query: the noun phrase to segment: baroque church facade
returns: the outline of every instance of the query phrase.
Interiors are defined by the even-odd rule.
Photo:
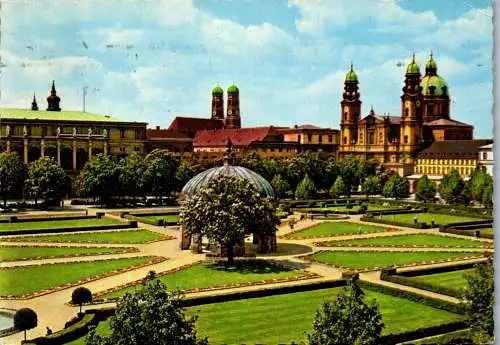
[[[339,159],[344,159],[349,156],[355,156],[361,159],[370,160],[376,160],[388,169],[395,170],[402,176],[410,175],[414,171],[417,154],[436,142],[452,140],[473,140],[473,126],[452,119],[450,115],[450,98],[448,86],[443,78],[438,75],[437,64],[431,53],[430,57],[425,66],[425,74],[422,75],[414,55],[406,70],[401,99],[401,115],[395,116],[377,114],[372,107],[367,116],[361,117],[362,112],[361,107],[362,103],[359,88],[360,84],[357,75],[352,67],[346,74],[341,105]]]

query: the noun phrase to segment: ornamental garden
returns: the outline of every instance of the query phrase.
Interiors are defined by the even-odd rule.
[[[252,155],[236,160],[229,147],[225,164],[204,184],[193,186],[190,180],[208,167],[178,160],[169,154],[158,152],[142,159],[115,161],[103,155],[88,163],[78,181],[79,195],[69,204],[41,210],[32,205],[5,203],[6,213],[0,217],[0,311],[8,321],[1,333],[4,344],[105,344],[99,341],[117,341],[118,320],[138,315],[124,315],[125,306],[134,301],[133,296],[154,292],[154,285],[182,295],[175,308],[181,308],[185,318],[196,317],[193,327],[200,344],[206,336],[209,344],[253,344],[312,343],[320,322],[326,320],[325,302],[340,309],[342,299],[361,291],[363,304],[375,304],[381,330],[373,336],[379,344],[414,343],[429,337],[435,343],[489,337],[488,320],[477,321],[477,312],[463,300],[474,301],[470,294],[486,298],[491,291],[475,291],[481,279],[488,279],[487,268],[494,253],[490,187],[491,181],[479,171],[466,183],[452,173],[448,179],[455,182],[436,187],[424,179],[416,187],[416,201],[407,199],[410,190],[405,180],[371,163],[351,159],[338,163],[326,155],[305,153],[283,162]],[[39,196],[44,205],[58,205],[58,194],[50,192]],[[154,176],[158,170],[166,174],[161,182],[146,182],[146,176]],[[161,320],[145,320],[143,324],[160,326]],[[262,180],[252,179],[248,171],[259,174]],[[109,174],[96,173],[107,165]],[[26,308],[35,312],[35,323]],[[479,310],[484,316],[489,310]]]

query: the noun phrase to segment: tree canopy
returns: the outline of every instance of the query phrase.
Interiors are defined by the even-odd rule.
[[[27,175],[26,167],[19,157],[16,152],[4,152],[0,154],[0,193],[3,200],[4,208],[7,208],[7,198],[21,195],[23,186]]]
[[[347,194],[346,186],[342,178],[342,176],[338,176],[335,181],[332,185],[330,189],[330,194],[332,198],[338,198],[342,196]]]
[[[26,331],[37,327],[38,323],[38,319],[37,315],[35,311],[29,308],[21,308],[15,313],[14,318],[14,326],[16,330],[24,331],[24,337],[26,341]]]
[[[386,183],[383,188],[383,195],[386,197],[390,197],[398,199],[401,198],[408,198],[409,194],[409,184],[407,180],[402,177],[398,175],[392,175]]]
[[[365,179],[365,180],[362,185],[362,193],[368,196],[380,194],[382,190],[382,187],[377,176],[370,176]]]
[[[316,187],[313,182],[309,176],[310,175],[306,175],[300,183],[299,183],[295,192],[295,198],[298,200],[306,200],[315,198],[317,191]]]
[[[26,181],[30,195],[35,199],[35,204],[38,199],[50,200],[61,200],[67,192],[69,188],[69,179],[63,169],[53,158],[44,156],[28,165],[28,178]]]
[[[114,156],[100,154],[86,164],[80,176],[80,193],[85,196],[99,199],[102,205],[109,203],[112,197],[118,194],[120,186],[119,184],[121,172],[122,170],[118,161]]]
[[[364,294],[360,287],[352,282],[338,294],[333,302],[325,302],[320,310],[317,311],[313,325],[313,332],[308,335],[308,345],[342,345],[346,344],[361,345],[376,345],[380,344],[381,332],[384,326],[377,304],[373,300],[369,305],[364,299]]]
[[[415,191],[415,197],[417,201],[426,201],[424,202],[434,201],[434,200],[436,193],[436,184],[432,181],[429,179],[427,175],[423,175],[423,176],[419,178],[416,184]]]
[[[463,180],[457,171],[454,169],[443,177],[438,188],[440,196],[449,204],[462,204],[467,201],[466,194],[465,184]]]
[[[227,249],[228,265],[233,262],[233,245],[243,243],[245,233],[253,233],[260,237],[275,232],[276,227],[279,223],[279,219],[276,215],[276,207],[273,202],[259,193],[249,181],[222,175],[210,182],[206,189],[202,189],[184,203],[181,213],[181,222],[189,233],[204,236],[213,242],[225,245]]]
[[[198,337],[195,327],[196,317],[186,318],[184,309],[181,304],[182,297],[179,293],[168,290],[166,286],[157,279],[149,282],[134,294],[127,293],[118,303],[115,315],[111,317],[110,326],[111,334],[105,336],[97,335],[94,328],[88,335],[86,341],[86,345],[128,345],[132,344],[151,345],[208,345],[208,339]]]
[[[272,180],[271,183],[272,186],[275,194],[278,198],[284,198],[290,187],[287,181],[282,178],[280,174],[276,174]]]

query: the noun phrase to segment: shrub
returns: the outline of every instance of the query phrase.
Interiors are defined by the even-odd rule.
[[[73,291],[72,296],[72,303],[74,304],[78,304],[80,307],[80,314],[82,310],[82,304],[91,302],[92,300],[92,295],[91,291],[87,288],[83,287],[78,287]]]
[[[22,308],[17,311],[14,316],[14,326],[17,330],[24,331],[24,337],[26,342],[26,331],[33,328],[37,327],[38,320],[36,312],[29,308]]]
[[[301,181],[297,187],[295,194],[295,198],[298,200],[305,200],[312,199],[316,196],[317,192],[317,190],[314,184],[314,183],[308,175],[306,175],[302,181]]]

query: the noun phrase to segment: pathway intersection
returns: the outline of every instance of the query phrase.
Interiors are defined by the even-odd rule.
[[[299,220],[299,216],[293,215],[297,222],[292,230],[286,223],[278,229],[278,252],[260,256],[260,258],[283,261],[292,266],[303,267],[308,271],[319,274],[320,278],[271,284],[266,284],[265,288],[291,285],[308,284],[317,281],[339,280],[343,270],[319,263],[303,261],[300,257],[322,250],[362,251],[406,251],[418,252],[422,251],[483,252],[493,252],[493,249],[479,248],[433,248],[355,247],[319,247],[313,244],[319,242],[418,234],[436,234],[458,238],[471,239],[464,236],[438,233],[437,229],[423,230],[378,224],[376,226],[399,229],[394,231],[348,235],[344,236],[298,239],[283,238],[287,234],[322,223],[322,220]],[[62,245],[70,247],[92,246],[99,247],[131,247],[138,248],[138,252],[131,253],[23,261],[0,262],[0,267],[15,267],[27,265],[69,262],[87,262],[96,260],[144,256],[157,256],[169,258],[165,261],[82,284],[95,293],[143,278],[152,270],[159,272],[167,271],[183,265],[195,263],[205,258],[205,254],[194,254],[190,251],[180,251],[179,246],[180,232],[177,227],[162,227],[139,223],[140,228],[167,235],[175,236],[177,240],[167,240],[144,244],[128,244],[50,243],[34,242],[30,234],[30,242],[6,242],[0,236],[0,246],[11,246],[20,245],[41,246]],[[15,309],[27,307],[36,311],[39,320],[38,327],[28,332],[30,338],[44,335],[47,326],[56,331],[62,329],[65,323],[76,315],[78,308],[68,305],[74,287],[37,297],[23,300],[12,300],[0,299],[0,308]],[[360,279],[376,284],[389,286],[454,303],[459,303],[456,298],[428,291],[380,280],[380,271],[360,272]],[[228,289],[191,293],[186,297],[194,297],[227,293],[233,291],[248,291],[262,289],[264,285],[257,285]],[[6,345],[20,344],[24,334],[20,332],[0,339]],[[97,211],[106,213],[106,217],[121,219],[117,216],[111,215],[106,211],[89,208],[88,212],[91,216]],[[373,224],[360,221],[360,215],[351,215],[348,221],[363,224]],[[93,304],[91,308],[102,308],[114,305],[114,303]],[[445,266],[451,263],[434,264],[434,266]],[[330,222],[340,222],[346,220],[334,220]],[[468,262],[478,262],[477,258]],[[488,243],[492,240],[480,240]],[[409,269],[418,269],[417,266]]]

